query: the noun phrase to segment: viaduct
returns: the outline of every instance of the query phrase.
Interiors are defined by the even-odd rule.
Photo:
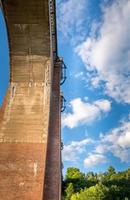
[[[0,109],[0,200],[61,200],[61,148],[60,125],[61,101],[60,88],[62,61],[57,55],[57,44],[56,23],[55,0],[0,0],[0,4],[5,20],[7,28],[10,56],[10,81],[7,93],[2,106]]]

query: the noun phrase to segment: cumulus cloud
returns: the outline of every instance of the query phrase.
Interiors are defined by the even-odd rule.
[[[94,75],[90,77],[90,81],[93,87],[104,86],[104,90],[106,94],[118,101],[125,103],[130,103],[130,88],[129,90],[130,82],[130,0],[116,0],[110,5],[104,8],[103,9],[102,22],[97,24],[98,29],[89,36],[83,43],[76,48],[76,51],[86,65],[87,71],[93,72],[94,70]]]
[[[129,119],[126,120],[121,122],[121,124],[117,127],[104,134],[100,134],[99,139],[95,140],[88,138],[85,139],[80,141],[73,141],[69,144],[65,145],[62,153],[64,162],[65,161],[70,161],[74,162],[79,160],[81,156],[86,155],[87,155],[85,159],[83,160],[84,166],[84,167],[89,168],[93,168],[93,167],[102,165],[110,162],[108,155],[112,154],[114,157],[118,158],[121,162],[126,163],[130,163],[130,123]],[[88,152],[87,147],[88,149],[88,145],[91,149],[88,154]]]
[[[62,119],[62,127],[65,127],[72,128],[76,127],[80,125],[87,125],[97,120],[101,117],[103,113],[106,113],[110,111],[111,107],[111,102],[107,100],[103,99],[98,100],[91,103],[87,102],[88,101],[83,101],[79,98],[76,98],[70,102],[70,105],[72,112],[70,112],[63,114]]]
[[[69,38],[69,40],[74,38],[75,41],[77,41],[85,37],[86,32],[84,28],[83,24],[86,20],[86,16],[87,0],[79,0],[81,1],[75,0],[67,0],[65,1],[59,2],[58,7],[58,27],[59,29],[66,38]]]
[[[80,141],[73,141],[69,144],[64,146],[64,148],[62,152],[62,156],[64,161],[69,161],[73,162],[78,160],[79,159],[79,155],[85,152],[86,150],[87,145],[91,144],[93,141],[92,139],[88,138],[85,139]]]
[[[103,155],[102,154],[98,154],[94,153],[96,154],[90,154],[84,161],[84,166],[88,168],[94,167],[95,166],[100,165],[107,162],[107,158]]]
[[[110,153],[112,153],[115,157],[119,158],[122,162],[129,162],[130,158],[130,123],[129,121],[125,121],[118,127],[113,129],[108,133],[104,135],[102,135],[99,141],[97,146],[96,147],[95,152],[103,154]]]

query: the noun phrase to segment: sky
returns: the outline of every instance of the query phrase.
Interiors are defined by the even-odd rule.
[[[8,41],[7,36],[5,23],[1,10],[0,11],[0,105],[2,104],[4,96],[5,96],[8,86],[9,78],[9,56]]]
[[[84,172],[92,171],[97,172],[104,172],[111,164],[116,170],[121,171],[127,169],[130,165],[130,91],[129,87],[130,83],[130,0],[57,0],[57,21],[58,43],[58,52],[59,56],[63,57],[64,61],[67,66],[67,79],[62,88],[66,101],[66,109],[62,116],[62,138],[64,145],[62,153],[64,168],[64,173],[68,167],[77,167]],[[3,18],[0,11],[0,103],[1,105],[8,85],[9,75],[9,60],[8,45],[5,26]]]
[[[64,147],[62,154],[65,172],[67,167],[78,167],[84,172],[92,171],[97,172],[105,171],[111,164],[116,170],[121,171],[127,169],[130,165],[130,88],[130,28],[130,0],[57,0],[57,23],[58,37],[59,55],[63,57],[64,61],[68,68],[67,73],[67,81],[62,87],[65,97],[67,101],[66,106],[66,110],[62,115],[62,139],[64,143]]]

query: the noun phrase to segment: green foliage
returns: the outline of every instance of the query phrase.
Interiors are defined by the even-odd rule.
[[[86,187],[90,187],[93,186],[98,183],[98,175],[93,173],[94,172],[88,172],[86,175],[86,180],[87,182]]]
[[[97,174],[92,172],[87,173],[86,175],[79,170],[79,169],[71,167],[72,168],[68,168],[63,185],[63,194],[64,200],[130,200],[130,168],[127,170],[123,172],[116,172],[116,171],[111,165],[106,172]]]
[[[111,166],[110,166],[107,171],[107,175],[111,177],[112,175],[116,174],[115,168],[114,168]]]
[[[74,192],[76,192],[80,191],[80,190],[85,188],[87,183],[86,182],[85,178],[85,174],[81,172],[80,171],[79,169],[75,168],[68,168],[67,171],[65,178],[65,180],[63,184],[63,187],[66,188],[67,188],[69,183],[72,183],[73,184]]]
[[[72,196],[71,200],[79,199],[80,200],[98,200],[96,199],[100,200],[98,199],[103,200],[108,200],[109,198],[109,189],[105,186],[102,184],[96,184],[96,185],[82,191],[78,194]]]
[[[65,191],[66,195],[66,200],[70,200],[71,197],[74,192],[73,184],[71,183],[69,183]]]
[[[72,168],[68,168],[67,171],[66,175],[66,179],[83,179],[85,176],[85,174],[81,172],[80,171],[78,168],[76,168],[70,167]]]

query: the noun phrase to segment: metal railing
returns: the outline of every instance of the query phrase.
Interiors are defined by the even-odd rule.
[[[51,52],[52,56],[51,54],[53,64],[55,64],[55,62],[57,58],[57,35],[56,20],[56,9],[55,0],[49,0],[49,9],[50,25],[50,29],[51,45]]]

